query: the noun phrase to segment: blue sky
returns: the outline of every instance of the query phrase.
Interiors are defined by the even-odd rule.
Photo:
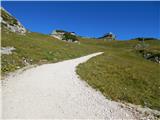
[[[25,27],[31,31],[43,33],[48,34],[52,32],[52,30],[61,29],[69,31],[73,31],[82,36],[95,37],[99,37],[108,32],[111,32],[117,35],[117,38],[122,40],[129,39],[137,37],[155,37],[160,38],[160,2],[112,2],[107,1],[99,2],[72,2],[74,1],[68,2],[57,2],[53,1],[43,2],[35,2],[31,1],[23,2],[25,1],[17,2],[2,2],[2,6],[20,21]]]

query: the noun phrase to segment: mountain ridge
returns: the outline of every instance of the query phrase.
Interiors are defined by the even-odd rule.
[[[28,30],[18,21],[20,20],[18,20],[7,11],[2,7],[0,8],[1,12],[1,16],[0,19],[2,27],[4,27],[11,31],[12,32],[18,33],[24,35]]]

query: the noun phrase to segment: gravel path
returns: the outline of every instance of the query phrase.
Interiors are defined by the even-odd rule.
[[[119,103],[105,99],[104,96],[87,85],[84,81],[80,80],[76,74],[75,70],[77,65],[86,61],[91,58],[103,53],[100,52],[89,55],[75,59],[65,61],[51,64],[47,64],[32,68],[31,68],[20,73],[16,72],[18,73],[8,76],[5,80],[5,84],[2,88],[2,115],[3,119],[7,118],[7,119],[11,118],[16,119],[16,118],[21,119],[52,119],[56,118],[61,119],[63,118],[68,119],[75,119],[77,118],[82,119],[86,118],[91,119],[123,119],[121,118],[130,119],[135,117],[131,112],[126,109],[121,107]]]

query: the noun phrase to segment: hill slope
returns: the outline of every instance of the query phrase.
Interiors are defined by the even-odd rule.
[[[127,101],[127,102],[148,107],[155,109],[160,110],[160,96],[159,92],[160,88],[160,64],[157,63],[149,60],[145,59],[141,53],[135,49],[135,46],[141,42],[134,40],[136,41],[125,41],[109,42],[104,45],[106,45],[106,49],[104,54],[98,57],[94,58],[90,60],[86,63],[79,65],[77,69],[77,73],[81,76],[82,79],[87,81],[90,85],[102,92],[107,98],[112,99],[118,101]],[[145,50],[152,51],[156,51],[157,55],[160,51],[160,41],[150,40],[145,42],[145,43],[151,45]]]
[[[37,33],[30,33],[26,32],[25,35],[18,34],[18,33],[11,30],[2,25],[1,31],[2,35],[2,47],[6,48],[11,47],[16,48],[9,54],[2,54],[2,58],[1,62],[2,66],[2,74],[11,72],[28,65],[36,64],[51,63],[78,57],[89,54],[95,52],[102,51],[105,53],[98,57],[94,58],[90,60],[86,63],[82,64],[78,67],[77,71],[81,78],[85,80],[92,86],[96,88],[102,92],[106,97],[114,100],[118,100],[132,103],[149,107],[155,109],[160,110],[160,96],[159,92],[160,88],[160,67],[158,63],[151,59],[144,59],[144,53],[152,53],[153,57],[159,55],[160,51],[160,41],[156,40],[149,40],[145,41],[145,46],[143,46],[142,42],[137,40],[123,41],[110,41],[112,42],[102,40],[79,38],[80,43],[69,43],[64,41],[60,41],[48,35]],[[140,49],[135,47],[140,44]]]
[[[24,36],[25,35],[19,35],[15,33],[9,31],[4,28],[2,28],[2,47],[6,47],[11,46],[9,47],[13,47],[16,49],[10,55],[2,54],[2,73],[7,73],[11,71],[13,71],[29,64],[39,64],[43,63],[56,62],[68,59],[75,58],[81,56],[98,51],[100,51],[95,47],[88,47],[87,45],[83,44],[70,43],[66,42],[60,41],[50,36],[37,33],[28,33]]]

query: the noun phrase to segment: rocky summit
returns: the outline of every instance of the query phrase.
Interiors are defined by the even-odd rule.
[[[4,27],[8,29],[9,31],[21,34],[25,34],[27,31],[25,27],[24,29],[24,26],[14,17],[8,12],[3,8],[1,6],[0,10],[1,8],[1,15],[0,19],[1,23],[1,27]]]
[[[66,41],[71,42],[77,42],[78,40],[76,34],[73,32],[69,32],[62,30],[56,30],[52,32],[51,35],[53,37],[57,38],[57,39]]]
[[[102,39],[106,40],[111,41],[116,39],[116,35],[115,35],[111,32],[104,34],[103,36],[98,39]]]

